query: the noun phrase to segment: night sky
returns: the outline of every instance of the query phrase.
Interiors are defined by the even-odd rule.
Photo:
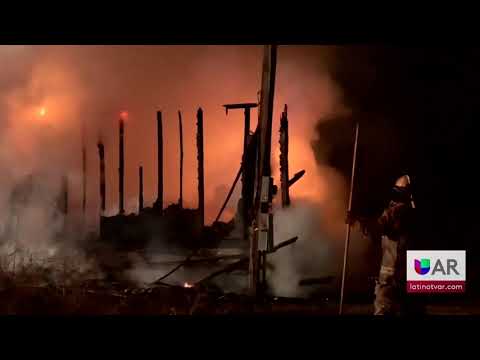
[[[477,67],[480,62],[480,50],[469,48],[419,48],[376,46],[350,46],[336,49],[335,65],[332,70],[334,79],[342,90],[345,104],[351,109],[351,113],[337,117],[337,121],[321,122],[317,127],[317,133],[331,134],[332,143],[327,150],[314,144],[318,156],[326,156],[330,164],[349,177],[351,164],[354,121],[360,121],[359,161],[354,202],[354,210],[365,215],[379,214],[388,199],[388,192],[395,179],[405,171],[410,175],[414,186],[414,194],[418,210],[419,236],[414,246],[419,249],[464,249],[471,250],[478,249],[476,216],[477,212],[476,200],[477,178],[475,173],[478,138],[477,125],[480,113],[478,106],[480,98],[480,74]]]

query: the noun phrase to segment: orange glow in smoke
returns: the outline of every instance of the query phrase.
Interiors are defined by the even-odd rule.
[[[41,107],[38,111],[38,115],[43,118],[44,117],[46,116],[47,111],[45,107]]]
[[[121,120],[122,120],[126,121],[128,118],[128,112],[126,111],[122,111],[121,113],[120,111],[120,116]]]

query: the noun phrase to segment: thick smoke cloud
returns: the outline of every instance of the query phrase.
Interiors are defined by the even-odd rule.
[[[22,178],[30,173],[43,172],[56,179],[48,190],[50,204],[60,191],[58,179],[66,173],[70,181],[70,215],[79,218],[81,201],[81,126],[86,124],[87,154],[87,223],[92,229],[96,229],[98,218],[98,157],[96,143],[100,138],[106,143],[107,213],[116,214],[118,207],[118,119],[120,111],[129,111],[126,126],[126,197],[127,213],[137,210],[138,166],[143,165],[145,206],[149,206],[156,200],[156,110],[162,110],[164,122],[164,169],[165,205],[178,201],[179,148],[177,111],[182,110],[184,137],[184,206],[197,207],[196,150],[195,141],[197,108],[201,106],[204,111],[206,209],[207,223],[214,219],[240,166],[243,128],[243,111],[230,111],[227,117],[221,104],[256,101],[259,89],[262,54],[262,46],[33,46],[20,49],[0,48],[1,59],[9,64],[8,72],[3,72],[0,81],[0,100],[3,110],[1,142],[2,169],[12,174],[2,179],[2,211],[8,214],[7,197]],[[291,189],[293,208],[279,213],[279,219],[290,219],[278,222],[276,241],[283,241],[287,232],[298,232],[301,239],[296,247],[303,250],[315,248],[320,257],[340,254],[346,185],[342,176],[325,163],[319,162],[312,148],[316,122],[343,111],[341,93],[330,75],[331,48],[319,46],[283,46],[279,48],[272,142],[273,176],[279,185],[278,160],[279,152],[278,139],[279,119],[285,103],[289,105],[290,135],[290,164],[291,174],[305,168],[307,174]],[[294,254],[292,271],[309,273],[334,271],[335,260],[330,260],[313,271],[309,264],[323,264],[323,260]],[[239,193],[237,189],[222,219],[227,220],[235,211]],[[37,115],[42,106],[48,113],[42,119]],[[294,228],[282,229],[291,220]],[[252,129],[256,126],[256,114],[254,110]],[[50,230],[49,220],[42,220]]]

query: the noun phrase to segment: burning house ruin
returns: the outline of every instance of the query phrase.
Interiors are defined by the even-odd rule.
[[[250,287],[252,294],[266,286],[267,255],[295,242],[297,238],[288,239],[275,245],[273,239],[273,220],[272,205],[273,197],[279,193],[278,188],[273,182],[270,169],[273,107],[276,61],[276,46],[265,46],[262,85],[260,103],[237,103],[223,105],[226,111],[237,109],[244,111],[243,149],[237,175],[215,220],[211,226],[205,225],[204,174],[203,110],[199,107],[196,116],[197,173],[198,209],[188,209],[183,207],[183,150],[182,117],[179,111],[180,163],[180,191],[178,203],[164,205],[163,172],[164,148],[162,112],[157,110],[157,198],[152,207],[143,207],[143,168],[149,164],[142,164],[139,168],[139,176],[138,213],[125,214],[124,203],[124,185],[125,153],[124,139],[129,130],[125,128],[126,113],[122,113],[119,120],[119,203],[118,214],[113,216],[105,216],[105,178],[104,147],[102,143],[98,143],[100,166],[100,193],[102,208],[100,220],[100,235],[101,241],[112,244],[118,249],[127,250],[138,250],[147,247],[170,253],[186,254],[199,249],[217,248],[235,233],[235,244],[245,256],[236,263],[229,265],[234,267],[246,265],[249,260]],[[288,169],[288,122],[287,105],[281,117],[280,139],[281,189],[282,207],[290,206],[289,188],[305,174],[303,169],[290,180]],[[240,178],[242,187],[236,215],[227,224],[219,220]],[[251,110],[259,107],[259,120],[256,128],[252,133],[250,124]]]

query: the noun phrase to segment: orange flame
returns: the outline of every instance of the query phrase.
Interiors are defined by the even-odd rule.
[[[126,121],[128,118],[128,112],[126,111],[121,111],[120,114],[121,121],[122,120]]]

